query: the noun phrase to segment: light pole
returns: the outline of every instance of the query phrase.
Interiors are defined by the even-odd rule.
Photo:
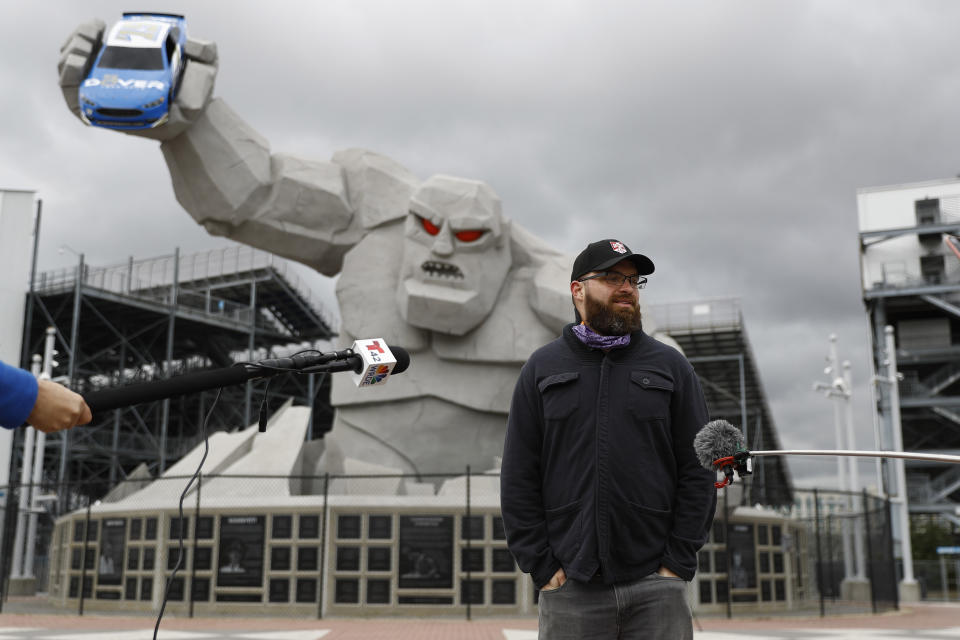
[[[10,578],[17,583],[24,577],[23,562],[24,543],[26,534],[28,509],[30,502],[30,482],[32,475],[31,465],[33,460],[36,429],[27,428],[24,433],[23,453],[21,467],[19,506],[15,532],[13,552],[13,565]],[[35,354],[32,359],[31,371],[35,377],[39,377],[41,370],[41,356]]]
[[[854,510],[853,495],[858,489],[857,467],[855,458],[850,457],[848,462],[838,456],[838,481],[840,490],[844,495],[842,502],[846,505],[846,514],[841,518],[844,569],[845,573],[840,587],[845,600],[861,600],[869,598],[869,589],[865,574],[865,558],[863,542],[863,523],[857,518],[851,527]],[[844,361],[842,375],[837,353],[837,336],[832,333],[829,337],[830,344],[825,373],[830,379],[829,383],[818,382],[814,384],[814,390],[822,392],[833,401],[836,445],[838,450],[854,450],[851,367],[849,361]]]
[[[836,449],[845,449],[841,414],[844,392],[842,378],[838,375],[839,369],[837,361],[836,335],[832,333],[829,337],[830,345],[827,360],[827,366],[823,372],[830,377],[830,383],[816,382],[813,390],[823,392],[826,397],[833,399],[833,407],[836,445]],[[853,552],[847,518],[842,518],[842,531],[844,574],[844,582],[854,575],[853,558]],[[846,476],[847,466],[842,458],[837,457],[838,489],[845,495],[848,489]]]
[[[39,430],[36,437],[31,496],[31,505],[28,523],[27,537],[28,545],[26,552],[24,575],[29,578],[33,578],[34,552],[34,545],[31,541],[35,540],[38,521],[38,514],[40,513],[39,494],[43,477],[43,468],[46,434]],[[44,353],[42,362],[41,379],[50,379],[52,375],[52,370],[58,363],[53,359],[57,354],[55,347],[55,328],[51,326],[46,329]]]
[[[909,508],[905,475],[904,459],[893,459],[896,482],[896,497],[891,498],[891,502],[895,504],[897,514],[895,519],[900,528],[903,569],[903,579],[900,584],[900,599],[904,601],[919,601],[919,587],[913,571],[911,534],[909,520]],[[889,394],[891,429],[893,440],[893,451],[903,452],[903,444],[900,409],[899,378],[894,331],[893,326],[887,325],[884,330],[885,338],[885,376],[878,375],[875,379],[878,384],[888,385]]]
[[[43,465],[45,442],[45,433],[39,429],[27,428],[25,432],[21,470],[21,478],[18,515],[12,552],[11,589],[16,593],[22,595],[34,595],[36,588],[36,582],[34,574],[34,552],[36,541],[39,490],[43,475]],[[32,373],[39,379],[50,379],[50,374],[55,363],[52,358],[57,352],[53,349],[56,329],[49,327],[46,333],[44,355],[34,354],[32,358]]]
[[[67,250],[78,256],[78,264],[74,287],[73,309],[71,323],[67,380],[67,385],[74,385],[77,367],[77,358],[79,326],[79,319],[81,308],[81,298],[85,269],[85,258],[84,254],[75,250],[64,243],[57,249],[60,254]],[[60,464],[58,474],[58,483],[65,496],[63,485],[67,479],[67,464],[70,434],[70,430],[64,430],[60,432],[61,440]],[[65,498],[62,502],[61,507],[65,507],[66,503]]]
[[[853,421],[852,385],[851,364],[848,360],[842,363],[843,371],[843,396],[845,408],[846,433],[848,448],[852,450],[856,450]],[[859,517],[854,520],[854,533],[853,538],[854,542],[856,565],[856,580],[860,582],[866,582],[864,543],[864,521]],[[857,458],[850,455],[847,459],[849,463],[849,477],[851,494],[847,497],[851,513],[853,513],[854,495],[860,492],[857,462]],[[868,508],[865,503],[862,508]]]

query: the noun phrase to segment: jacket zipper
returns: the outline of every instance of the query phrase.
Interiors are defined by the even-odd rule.
[[[609,441],[606,432],[610,423],[605,414],[607,404],[606,399],[608,383],[608,376],[609,362],[606,352],[600,364],[600,374],[597,405],[596,440],[596,512],[598,555],[598,560],[601,570],[604,564],[604,560],[609,554],[609,525],[607,521],[608,504],[607,493],[604,489],[606,485],[605,465],[608,458],[606,451]]]

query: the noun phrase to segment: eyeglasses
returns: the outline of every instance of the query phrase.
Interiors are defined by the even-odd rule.
[[[631,286],[638,289],[644,289],[647,282],[647,278],[639,275],[627,275],[614,271],[604,271],[591,276],[578,279],[579,282],[594,279],[600,279],[603,283],[613,287],[621,287],[625,281],[629,281]]]

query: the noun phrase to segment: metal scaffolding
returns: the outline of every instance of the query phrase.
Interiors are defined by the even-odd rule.
[[[884,372],[889,359],[885,342],[885,327],[893,326],[896,338],[895,361],[899,370],[899,403],[903,450],[954,453],[960,450],[960,350],[955,337],[960,334],[960,263],[954,247],[954,234],[960,234],[960,215],[950,203],[958,198],[927,198],[915,201],[917,225],[868,231],[859,233],[861,260],[882,259],[880,280],[864,284],[863,298],[869,318],[875,371]],[[960,526],[960,467],[955,465],[907,462],[906,469],[910,513],[935,514]],[[891,448],[894,441],[891,399],[893,395],[888,385],[877,385],[878,434],[882,448]],[[880,476],[886,492],[895,493],[897,484],[892,479],[893,467],[885,464]]]
[[[46,327],[54,327],[61,366],[72,389],[85,393],[203,369],[230,366],[237,360],[251,360],[312,346],[335,335],[334,323],[285,261],[272,255],[240,246],[190,255],[169,255],[104,267],[89,267],[81,254],[76,267],[34,275],[28,296],[24,356],[41,351]],[[201,424],[217,393],[212,391],[117,410],[95,417],[92,424],[50,436],[44,464],[46,478],[61,483],[80,478],[103,483],[91,488],[102,493],[142,464],[155,476],[199,443]],[[287,397],[314,408],[310,438],[320,437],[330,428],[329,381],[320,375],[304,377],[288,375],[249,384],[244,388],[224,388],[209,423],[208,431],[229,430],[252,423],[262,402],[274,407]]]
[[[733,297],[656,305],[651,305],[658,330],[666,333],[678,343],[695,369],[704,391],[711,419],[724,419],[741,426],[750,449],[780,449],[779,439],[758,369],[743,322],[739,300]],[[751,479],[748,502],[787,507],[793,503],[792,484],[785,460],[779,458],[757,459],[754,474]]]

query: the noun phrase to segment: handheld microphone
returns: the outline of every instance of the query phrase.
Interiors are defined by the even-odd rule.
[[[385,383],[389,375],[403,373],[410,365],[410,354],[402,347],[395,346],[389,347],[383,339],[361,339],[355,341],[351,347],[343,350],[317,354],[297,354],[284,358],[261,360],[251,365],[263,369],[278,369],[277,373],[294,369],[301,373],[352,371],[355,385],[362,387]]]
[[[354,342],[351,349],[355,358],[359,358],[358,366],[354,368],[352,378],[357,387],[367,387],[385,384],[392,373],[399,373],[406,370],[409,365],[409,355],[404,349],[397,347],[391,348],[381,339],[361,339]]]
[[[353,356],[353,352],[350,348],[345,350],[335,351],[324,353],[298,353],[288,357],[262,360],[256,362],[255,366],[259,368],[263,368],[267,369],[271,368],[288,370],[293,369],[300,371],[319,366],[332,362],[340,360],[348,360]]]

